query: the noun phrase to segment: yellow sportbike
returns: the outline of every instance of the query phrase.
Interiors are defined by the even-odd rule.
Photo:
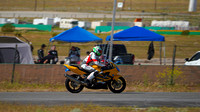
[[[107,66],[103,67],[100,67],[96,65],[91,66],[100,72],[92,81],[91,80],[91,85],[89,85],[86,83],[84,81],[91,72],[85,70],[74,65],[70,65],[64,64],[65,70],[65,72],[71,71],[76,74],[68,75],[67,72],[64,76],[66,77],[65,85],[67,90],[72,93],[78,93],[82,91],[84,87],[88,88],[89,89],[108,89],[108,88],[114,93],[119,93],[123,92],[126,87],[126,82],[124,78],[120,75],[118,75],[119,69],[113,62],[108,62]],[[103,71],[101,72],[99,71]]]

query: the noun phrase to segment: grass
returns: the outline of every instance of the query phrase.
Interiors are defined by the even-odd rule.
[[[66,0],[68,1],[62,0],[42,0],[35,2],[35,0],[28,0],[30,1],[24,0],[13,0],[5,1],[1,0],[0,9],[1,10],[13,10],[32,11],[36,10],[39,11],[69,11],[88,12],[93,12],[112,11],[113,5],[113,0]],[[138,0],[140,1],[132,0],[125,0],[123,11],[129,11],[158,12],[163,12],[182,13],[187,13],[189,1],[187,0],[175,0],[171,1],[167,0],[157,0],[155,8],[155,0]],[[118,2],[123,2],[123,0],[118,0]],[[197,2],[197,6],[199,6],[200,2]],[[199,7],[197,7],[197,12],[199,12]],[[121,10],[123,9],[119,9],[117,10]]]
[[[188,57],[191,57],[195,52],[200,50],[200,35],[191,35],[187,36],[179,35],[164,35],[165,37],[166,53],[166,57],[168,58],[172,58],[173,51],[174,45],[177,45],[177,49],[176,58],[179,58],[184,59]],[[145,42],[139,41],[116,41],[115,44],[125,44],[127,48],[128,53],[136,54],[135,55],[137,60],[138,59],[145,59],[147,56],[148,44],[149,46],[150,42],[144,41]],[[34,48],[33,55],[36,56],[37,56],[37,51],[43,43],[47,45],[48,45],[49,41],[49,40],[52,36],[53,33],[51,32],[25,32],[21,34],[33,43]],[[86,51],[91,51],[92,47],[98,43],[91,43],[93,42],[87,43],[60,43],[56,42],[54,43],[57,47],[59,57],[60,56],[67,56],[71,45],[76,46],[81,48],[81,56],[86,56]],[[160,42],[154,42],[155,53],[154,58],[159,58],[159,56]],[[105,41],[102,43],[106,43],[105,42],[106,37],[111,34],[109,34],[103,33],[105,34],[94,34],[97,36],[103,39]],[[6,36],[14,36],[15,34],[16,33],[12,33],[10,34],[6,34]],[[0,34],[2,36],[5,34],[1,33]],[[22,39],[23,41],[23,38],[19,38]]]
[[[116,107],[102,106],[90,104],[86,105],[87,104],[72,105],[54,106],[36,105],[24,105],[14,104],[0,103],[0,112],[22,112],[22,110],[25,112],[199,112],[200,110],[200,108],[198,107],[177,108],[167,107],[150,107],[146,108],[128,107]]]
[[[142,92],[200,92],[200,85],[191,85],[193,84],[189,85],[178,84],[172,85],[167,85],[161,84],[157,82],[152,83],[138,82],[133,82],[131,83],[127,83],[127,86],[126,91]]]
[[[190,85],[176,84],[172,86],[168,85],[164,85],[157,82],[153,83],[139,82],[128,82],[125,91],[130,92],[200,92],[200,85],[194,85],[192,84]],[[67,91],[65,87],[64,82],[62,83],[64,84],[40,84],[36,83],[14,82],[12,85],[10,82],[6,81],[2,82],[0,82],[0,92],[27,92],[48,91],[53,91],[58,92],[56,91],[62,92]],[[108,90],[93,90],[84,88],[83,92],[93,91],[110,91]]]
[[[0,91],[3,92],[12,92],[17,91],[15,92],[20,91],[29,92],[36,91],[34,92],[41,91],[56,91],[54,92],[59,91],[66,91],[64,83],[62,84],[43,84],[31,83],[27,83],[21,82],[23,83],[15,82],[13,84],[7,81],[2,81],[4,82],[0,82],[1,86],[0,87]]]

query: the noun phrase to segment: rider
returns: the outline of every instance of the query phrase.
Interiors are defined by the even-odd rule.
[[[85,81],[88,85],[90,84],[93,78],[99,74],[99,72],[92,67],[90,66],[93,65],[97,65],[102,67],[105,66],[101,64],[100,61],[100,57],[102,54],[102,50],[99,46],[95,46],[92,51],[83,61],[81,67],[86,70],[91,72],[90,74]]]

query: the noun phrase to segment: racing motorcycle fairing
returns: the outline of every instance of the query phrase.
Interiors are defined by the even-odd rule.
[[[85,87],[89,89],[108,89],[108,88],[114,93],[121,93],[126,87],[126,82],[124,78],[120,75],[118,75],[119,69],[114,63],[110,62],[108,62],[110,63],[106,65],[108,66],[102,67],[96,65],[92,65],[93,68],[100,72],[100,74],[96,75],[96,77],[91,81],[91,85],[88,85],[85,81],[87,77],[91,72],[85,70],[80,68],[79,67],[74,65],[70,65],[64,64],[65,68],[66,68],[65,72],[71,71],[75,73],[71,75],[65,74],[66,80],[65,85],[68,91],[72,92],[73,93],[77,93],[81,91]]]
[[[70,69],[68,71],[70,70],[71,71],[78,74],[79,75],[89,74],[90,72],[80,68],[79,67],[74,65],[70,65],[64,64],[64,66],[66,69]]]

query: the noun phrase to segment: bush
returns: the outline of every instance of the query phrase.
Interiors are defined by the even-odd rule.
[[[181,68],[175,67],[174,70],[173,74],[172,72],[172,68],[171,70],[168,66],[166,69],[165,68],[163,72],[159,72],[157,76],[156,76],[159,80],[161,82],[165,85],[174,85],[176,80],[182,78],[184,78],[182,75],[183,72],[179,69]],[[174,84],[171,83],[172,81],[173,83]]]
[[[53,37],[59,34],[60,33],[53,33],[52,36]]]
[[[189,30],[185,30],[180,34],[183,35],[189,35],[190,31]]]
[[[3,25],[1,29],[3,33],[4,32],[14,32],[15,30],[15,26],[13,24],[9,23],[8,23],[4,25]]]

